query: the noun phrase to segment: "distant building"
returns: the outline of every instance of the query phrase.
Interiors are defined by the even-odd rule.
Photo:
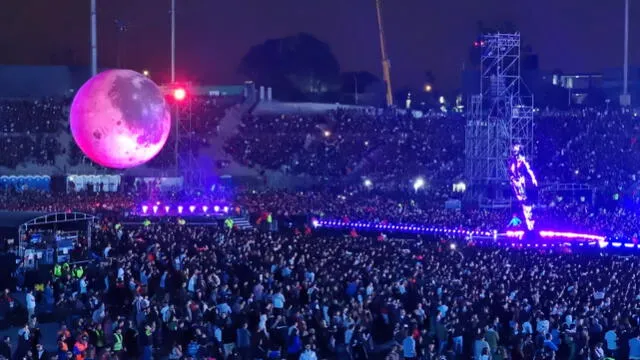
[[[568,91],[568,96],[572,105],[580,105],[585,104],[589,95],[602,91],[603,81],[603,75],[600,73],[576,73],[572,74],[552,73],[550,74],[545,74],[542,79],[544,83],[550,83],[555,86],[563,88]]]

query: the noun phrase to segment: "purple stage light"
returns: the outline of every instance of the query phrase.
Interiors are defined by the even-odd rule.
[[[209,207],[205,205],[203,206],[202,207],[202,211],[205,213],[208,211]]]
[[[604,241],[606,237],[596,235],[588,234],[584,234],[569,232],[542,231],[539,232],[541,237],[548,238],[569,238],[580,239],[591,240]]]
[[[223,210],[225,212],[223,213],[228,213],[229,211],[229,207],[228,206],[224,206]]]
[[[505,233],[499,234],[497,230],[487,231],[475,231],[466,229],[454,228],[445,228],[421,225],[401,224],[365,223],[359,222],[346,222],[343,220],[317,220],[317,224],[313,227],[326,227],[348,229],[353,228],[396,232],[410,232],[426,234],[444,234],[458,236],[476,236],[492,238],[497,242],[504,237],[516,240],[523,240],[525,232],[521,230],[516,231],[510,230]],[[567,232],[549,231],[539,231],[540,237],[550,240],[590,240],[589,245],[594,246],[598,245],[603,248],[610,244],[605,241],[606,237],[598,235]],[[571,246],[574,244],[566,241],[561,243],[551,243],[540,245],[525,244],[528,247],[552,247]],[[512,242],[511,246],[523,247],[525,245]],[[625,248],[637,247],[635,245],[625,245]],[[580,241],[576,241],[576,244],[583,245]],[[509,241],[504,244],[509,246]]]
[[[189,205],[189,210],[192,214],[195,210],[196,208],[196,206],[192,205],[190,207]]]
[[[148,211],[148,207],[147,205],[143,205],[142,207],[142,211],[145,215]]]
[[[151,208],[153,209],[153,213],[156,214],[158,210],[158,206],[156,205],[155,205]]]
[[[178,213],[181,214],[183,213],[183,206],[178,206]]]
[[[164,207],[166,213],[169,213],[170,209],[170,205],[169,207],[168,205]]]
[[[214,210],[216,213],[220,211],[220,206],[216,205],[214,206]]]

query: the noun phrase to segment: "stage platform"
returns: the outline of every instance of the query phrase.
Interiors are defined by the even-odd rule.
[[[354,229],[359,232],[365,233],[369,232],[402,235],[416,235],[420,234],[442,236],[476,242],[480,244],[488,244],[511,247],[528,248],[559,248],[568,247],[600,249],[609,248],[625,250],[640,249],[640,245],[628,242],[623,242],[617,239],[595,234],[546,230],[536,230],[532,232],[526,232],[522,230],[510,231],[486,230],[482,231],[459,228],[450,228],[417,224],[400,224],[357,222],[346,222],[338,220],[321,219],[313,221],[313,226],[317,228],[350,230]]]

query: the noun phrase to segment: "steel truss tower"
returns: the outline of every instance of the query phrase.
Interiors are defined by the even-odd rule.
[[[507,161],[511,144],[520,143],[526,156],[533,157],[533,97],[521,80],[520,69],[520,50],[521,42],[519,33],[511,34],[485,34],[481,42],[480,93],[472,96],[468,101],[465,137],[465,174],[468,182],[474,185],[503,183],[507,181]]]
[[[203,171],[197,164],[195,152],[199,146],[195,135],[192,112],[192,101],[191,96],[187,96],[183,101],[173,101],[172,110],[172,114],[174,125],[175,139],[175,172],[176,176],[182,176],[184,180],[184,187],[187,189],[201,188],[203,185]]]

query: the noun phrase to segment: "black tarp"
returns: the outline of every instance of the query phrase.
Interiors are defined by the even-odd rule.
[[[4,231],[4,230],[8,228],[17,231],[19,226],[37,217],[46,215],[46,212],[20,211],[0,211],[0,229]]]

